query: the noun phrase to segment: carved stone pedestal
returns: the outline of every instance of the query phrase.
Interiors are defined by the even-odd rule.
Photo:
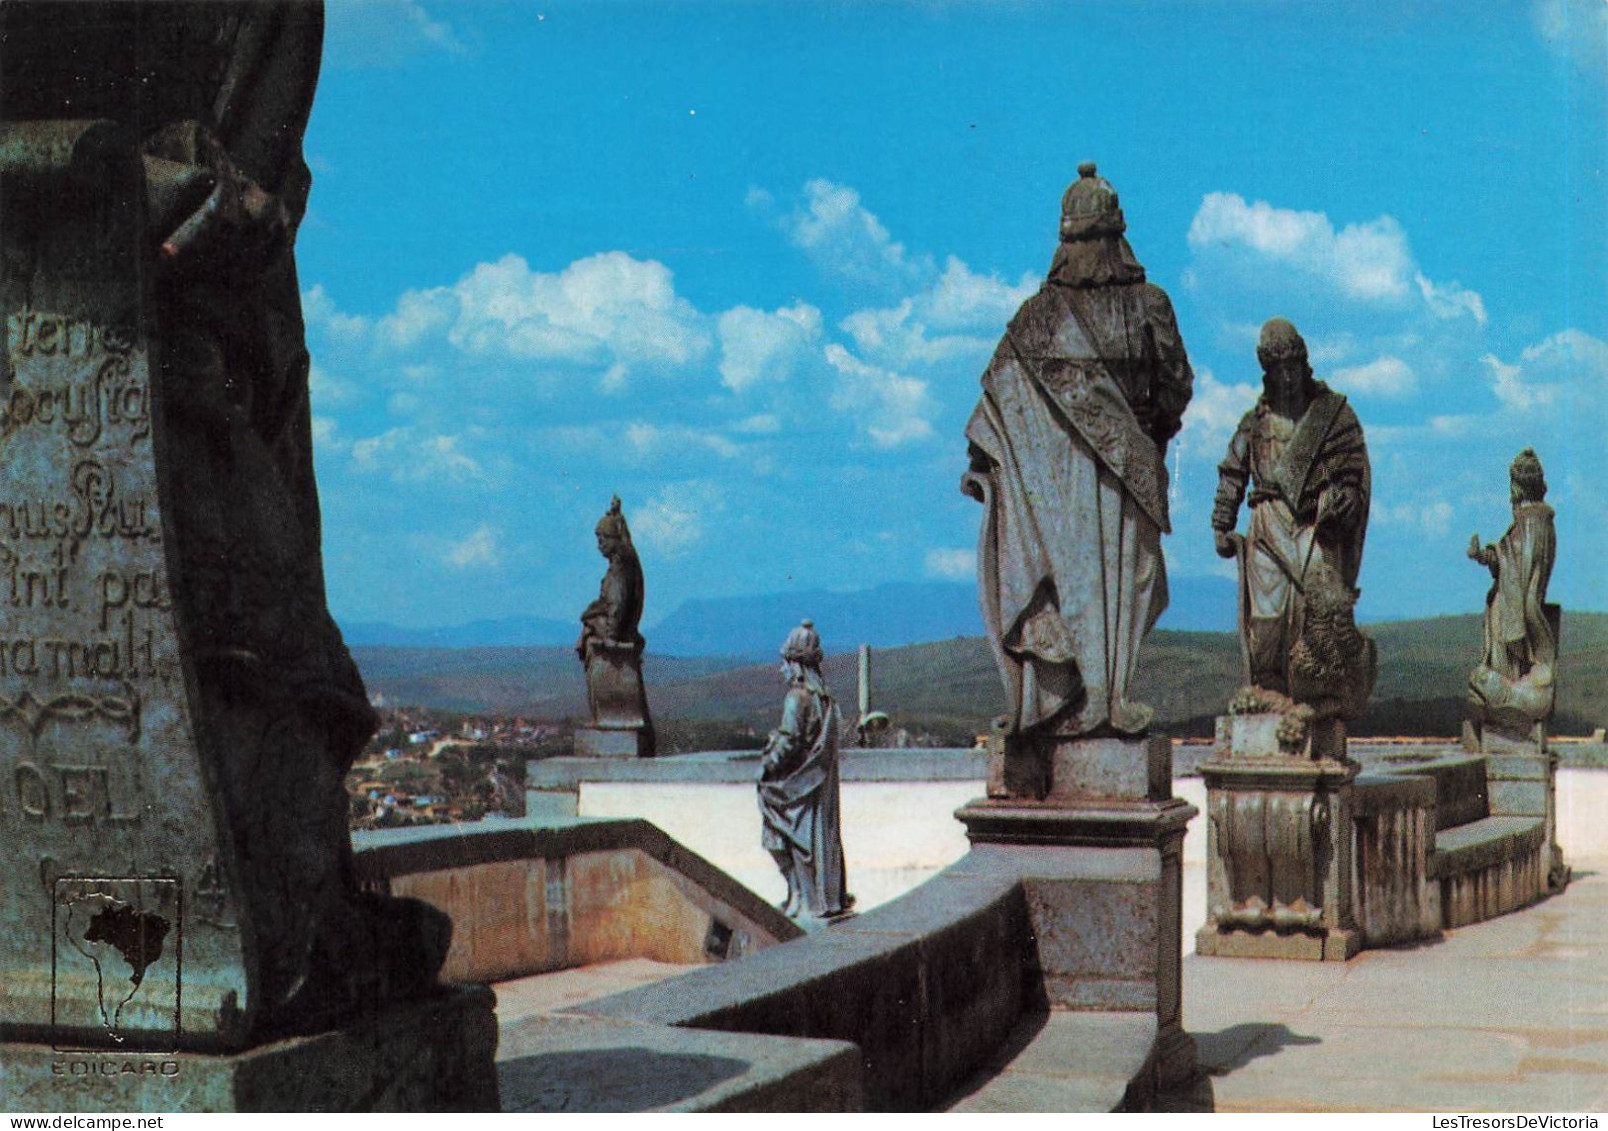
[[[132,1112],[317,1112],[498,1111],[499,1101],[494,1058],[498,1037],[493,994],[484,987],[455,989],[360,1020],[330,1032],[276,1042],[232,1055],[163,1052],[61,1051],[49,1044],[0,1043],[0,1108],[11,1111]]]
[[[651,757],[655,752],[655,735],[649,714],[641,670],[641,647],[635,644],[600,640],[591,646],[586,663],[586,679],[593,722],[590,727],[578,728],[575,733],[575,754],[582,756],[615,757]]]
[[[1043,799],[991,797],[974,802],[957,812],[973,845],[1007,849],[1027,888],[1045,991],[1050,1009],[1155,1012],[1157,1035],[1145,1085],[1153,1091],[1174,1090],[1198,1073],[1195,1042],[1184,1032],[1181,1019],[1181,851],[1187,823],[1198,811],[1181,799],[1171,797],[1170,744],[1163,735],[1146,738],[1044,739],[1019,746],[1001,740],[996,751],[1000,764],[992,781],[1037,758],[1042,766]]]
[[[1363,939],[1355,921],[1352,887],[1352,790],[1360,766],[1346,757],[1344,724],[1333,719],[1308,727],[1303,738],[1292,742],[1286,716],[1268,713],[1222,717],[1218,721],[1218,746],[1212,758],[1200,767],[1208,789],[1208,922],[1197,932],[1196,951],[1203,955],[1343,961],[1360,951]]]

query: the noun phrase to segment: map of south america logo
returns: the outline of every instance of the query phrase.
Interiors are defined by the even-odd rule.
[[[84,1042],[102,1050],[170,1048],[177,1039],[180,965],[179,896],[177,880],[133,878],[62,878],[56,884],[53,1005],[57,1021],[81,1032],[99,1032]]]

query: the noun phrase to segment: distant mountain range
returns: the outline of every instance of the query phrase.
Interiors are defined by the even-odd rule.
[[[651,651],[662,656],[771,659],[789,630],[806,616],[814,620],[829,651],[851,651],[863,643],[882,648],[982,635],[984,631],[973,582],[885,583],[867,590],[845,593],[822,590],[688,601],[654,625],[643,629]],[[341,625],[351,647],[432,648],[551,647],[571,644],[579,633],[579,623],[539,617],[510,617],[445,628],[411,629],[381,622],[354,622]],[[1159,627],[1180,631],[1233,631],[1235,622],[1233,581],[1216,577],[1184,577],[1170,580],[1170,604]]]
[[[580,666],[569,648],[408,649],[358,646],[353,651],[370,689],[392,703],[476,713],[574,719],[585,715],[586,701]],[[1480,617],[1466,615],[1369,626],[1379,648],[1380,674],[1368,711],[1352,727],[1352,734],[1456,735],[1461,724],[1466,681],[1480,649]],[[876,650],[873,655],[873,707],[889,714],[896,725],[951,734],[979,733],[1004,706],[1000,681],[985,639],[972,636]],[[1137,695],[1156,709],[1158,727],[1176,735],[1206,735],[1240,680],[1240,653],[1233,633],[1157,630],[1145,643]],[[774,725],[782,691],[772,648],[761,664],[734,657],[669,657],[653,653],[651,647],[644,666],[651,708],[660,719],[731,720],[766,729]],[[1584,734],[1608,722],[1608,614],[1565,613],[1555,734]],[[857,695],[856,657],[850,648],[828,657],[824,675],[848,713],[854,712]]]

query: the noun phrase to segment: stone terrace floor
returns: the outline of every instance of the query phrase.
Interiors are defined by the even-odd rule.
[[[1439,940],[1408,947],[1366,951],[1344,965],[1186,956],[1184,964],[1184,1019],[1199,1045],[1213,1104],[1218,1111],[1328,1111],[1575,1112],[1608,1110],[1608,871],[1576,866],[1575,879],[1564,893],[1512,915],[1448,932]],[[683,967],[634,960],[528,978],[497,986],[503,1024],[683,972]],[[1042,1088],[1022,1093],[1030,1107],[1062,1091]],[[1176,1106],[1196,1109],[1206,1097],[1199,1092]],[[1037,1068],[1055,1076],[1053,1062]]]
[[[1197,1110],[1207,1100],[1220,1111],[1608,1112],[1608,820],[1608,772],[1566,771],[1560,774],[1559,834],[1575,878],[1564,893],[1507,916],[1444,933],[1440,938],[1398,948],[1365,951],[1344,965],[1184,956],[1184,1024],[1198,1042],[1207,1083],[1175,1106]],[[505,1028],[534,1013],[559,1012],[580,1002],[681,973],[685,968],[638,959],[538,976],[498,985],[499,1015]],[[1078,1094],[1078,1081],[1069,1076],[1062,1087],[1013,1088],[1003,1076],[960,1102],[960,1107],[988,1108],[1045,1106]],[[1039,1024],[1031,1043],[1032,1063],[1015,1067],[1052,1077],[1072,1057],[1055,1054],[1065,1026]],[[1205,911],[1201,845],[1186,845],[1186,945]],[[1199,806],[1205,798],[1198,780],[1184,780],[1178,792]]]

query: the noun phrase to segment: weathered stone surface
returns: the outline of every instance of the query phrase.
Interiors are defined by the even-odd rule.
[[[638,629],[646,595],[643,572],[617,495],[595,528],[598,548],[609,564],[600,586],[600,596],[581,613],[582,630],[575,649],[584,667],[593,725],[575,738],[577,754],[595,756],[652,756],[655,752],[655,739],[642,678],[641,660],[645,642]]]
[[[1191,397],[1193,376],[1167,295],[1146,278],[1124,237],[1125,223],[1115,190],[1086,162],[1063,199],[1059,246],[1046,283],[1014,316],[983,378],[983,396],[966,428],[971,466],[961,489],[986,507],[979,549],[978,584],[984,623],[1007,691],[1006,731],[1012,738],[1038,732],[1070,737],[1105,731],[1140,737],[1151,723],[1152,708],[1127,698],[1142,640],[1166,605],[1165,567],[1159,541],[1169,525],[1164,454]],[[1042,796],[1029,781],[1019,790],[1012,780],[1010,797]]]
[[[1247,695],[1277,701],[1280,714],[1300,713],[1304,719],[1355,718],[1369,698],[1376,673],[1375,645],[1355,627],[1354,608],[1371,495],[1370,470],[1362,428],[1345,398],[1314,379],[1303,338],[1288,321],[1276,317],[1264,324],[1256,353],[1264,371],[1264,391],[1255,407],[1242,418],[1223,463],[1211,522],[1219,555],[1239,561],[1241,643],[1246,660],[1248,687],[1230,708],[1230,714],[1246,713],[1238,701]],[[1233,532],[1248,487],[1251,517],[1245,536]]]
[[[228,1048],[325,1025],[428,987],[445,946],[445,923],[418,905],[372,899],[352,887],[343,774],[372,729],[373,711],[324,602],[305,355],[292,249],[309,182],[299,149],[318,66],[323,11],[316,4],[15,3],[0,11],[0,309],[7,337],[0,365],[0,597],[9,607],[0,665],[0,822],[9,875],[28,878],[0,892],[0,1031],[67,1047]]]
[[[1521,736],[1539,724],[1544,741],[1544,728],[1553,711],[1561,614],[1559,606],[1546,602],[1547,587],[1557,554],[1553,509],[1544,502],[1547,488],[1542,466],[1533,449],[1525,448],[1510,465],[1510,491],[1513,507],[1513,523],[1498,543],[1482,546],[1476,533],[1471,538],[1467,557],[1490,570],[1493,583],[1486,600],[1481,660],[1469,677],[1470,721],[1477,732],[1489,730],[1511,737]]]
[[[13,1111],[132,1112],[322,1112],[499,1111],[498,1084],[493,1062],[498,1040],[493,994],[485,988],[440,991],[421,1001],[368,1014],[331,1033],[289,1039],[230,1056],[191,1053],[141,1054],[124,1051],[61,1052],[44,1045],[0,1044],[0,1107]]]

